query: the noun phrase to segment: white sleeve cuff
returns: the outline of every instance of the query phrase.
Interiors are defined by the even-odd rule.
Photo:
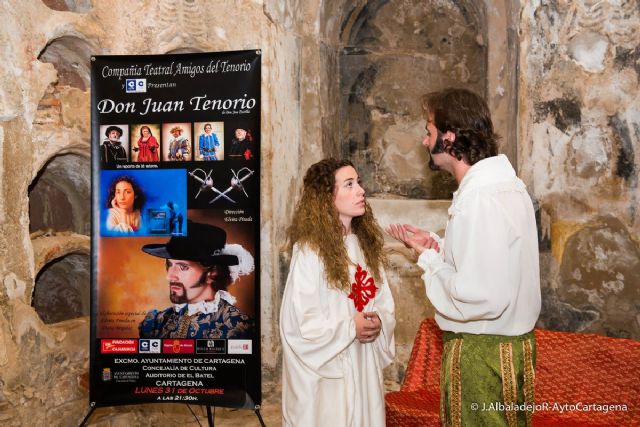
[[[434,262],[442,262],[442,256],[440,252],[438,252],[434,249],[425,249],[420,255],[416,264],[426,272],[431,269]],[[440,250],[443,251],[442,247]]]
[[[433,232],[429,231],[430,236],[436,241],[438,245],[441,249],[442,250],[444,246],[444,238],[443,240],[440,236]]]

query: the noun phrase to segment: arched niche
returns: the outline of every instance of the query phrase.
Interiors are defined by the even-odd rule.
[[[88,157],[75,154],[62,154],[54,157],[45,164],[29,187],[29,201],[30,233],[38,232],[47,233],[67,231],[88,235],[90,231],[90,162]]]
[[[42,0],[43,3],[48,7],[53,10],[60,11],[68,11],[81,13],[88,12],[92,9],[92,4],[91,0]]]
[[[198,53],[205,52],[202,50],[197,48],[191,47],[181,47],[170,50],[164,54],[170,55],[168,54],[181,54],[194,53]]]
[[[427,168],[428,155],[420,143],[424,136],[424,119],[420,105],[420,95],[449,86],[465,87],[483,95],[487,92],[487,39],[484,7],[476,3],[412,0],[371,0],[352,10],[342,25],[340,61],[340,111],[342,155],[352,160],[363,178],[369,194],[374,196],[391,195],[417,199],[449,199],[457,184],[446,172],[434,172]]]
[[[36,277],[32,300],[32,306],[46,325],[90,315],[90,257],[86,254],[72,253],[56,259],[45,265]]]
[[[38,57],[41,62],[53,64],[58,73],[58,86],[69,86],[77,88],[83,91],[87,90],[90,85],[90,58],[92,54],[96,54],[97,49],[84,39],[73,35],[66,35],[50,41],[42,51]]]
[[[428,172],[425,164],[427,156],[420,146],[424,133],[419,95],[451,85],[470,88],[485,96],[490,109],[495,128],[502,137],[500,151],[506,154],[517,169],[517,120],[518,4],[508,0],[460,1],[378,0],[325,0],[315,9],[310,6],[304,11],[309,18],[306,27],[318,32],[318,42],[305,42],[302,51],[303,85],[315,88],[313,92],[301,94],[302,115],[307,123],[317,122],[321,125],[302,127],[302,137],[311,144],[321,145],[321,155],[345,156],[354,161],[364,176],[368,194],[384,198],[433,199],[448,198],[455,185],[447,175]],[[302,154],[318,159],[317,151],[303,149]],[[483,53],[471,57],[464,46]]]

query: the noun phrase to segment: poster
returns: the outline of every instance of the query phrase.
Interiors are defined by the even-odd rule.
[[[253,408],[261,403],[259,259],[260,141],[260,50],[148,56],[97,56],[92,58],[92,285],[90,384],[90,401],[98,406],[159,402]]]

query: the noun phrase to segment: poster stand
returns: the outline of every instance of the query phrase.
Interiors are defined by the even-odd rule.
[[[253,410],[264,427],[259,408],[261,401],[260,294],[260,137],[261,51],[257,50],[157,55],[103,55],[91,57],[92,204],[91,281],[91,319],[88,412],[81,425],[85,425],[96,407],[156,403],[180,403],[206,407],[209,426],[214,424],[215,406]]]
[[[79,427],[85,427],[88,421],[95,410],[96,406],[95,402],[91,402],[89,411],[79,425]],[[214,420],[215,406],[213,406],[214,409],[213,414],[211,409],[212,407],[211,405],[207,405],[207,418],[209,427],[214,427]],[[255,413],[262,427],[266,427],[264,422],[260,413],[260,405],[255,405],[254,409],[254,413]]]

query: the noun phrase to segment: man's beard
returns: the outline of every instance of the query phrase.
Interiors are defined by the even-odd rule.
[[[170,301],[174,304],[184,304],[189,302],[187,296],[186,288],[183,283],[179,282],[169,282],[169,286],[179,286],[182,288],[182,292],[183,293],[179,294],[174,291],[170,289]],[[197,283],[190,287],[191,289],[206,286],[205,279],[206,281],[206,272],[204,272],[200,278]]]
[[[440,166],[436,165],[433,158],[433,154],[440,154],[446,152],[444,141],[442,137],[442,133],[439,131],[437,131],[437,136],[435,145],[433,150],[428,150],[430,157],[428,164],[429,168],[434,171],[438,171],[441,170]]]

